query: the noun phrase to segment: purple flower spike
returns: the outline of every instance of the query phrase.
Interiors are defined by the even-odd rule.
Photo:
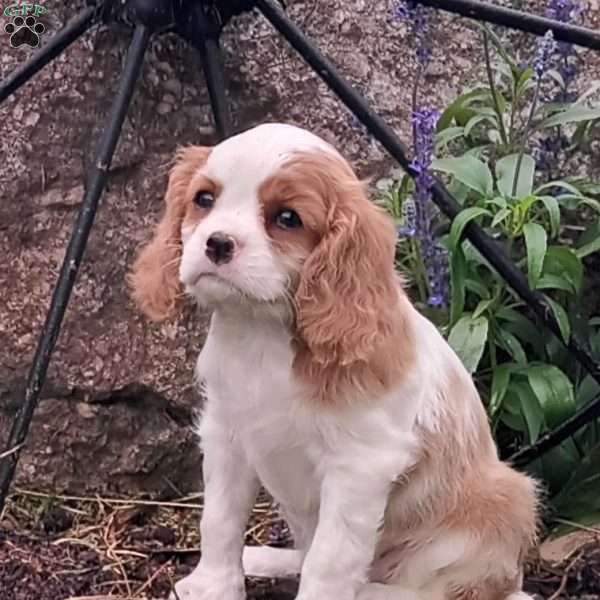
[[[536,56],[533,63],[533,67],[537,81],[540,80],[549,68],[551,60],[556,49],[557,45],[551,30],[549,30],[543,37],[538,45]]]
[[[572,0],[550,0],[547,6],[546,13],[546,17],[555,20],[565,23],[568,23],[577,20],[584,10],[580,2]]]
[[[426,108],[413,112],[412,119],[414,139],[414,158],[410,167],[416,174],[414,195],[405,200],[402,207],[402,217],[403,225],[399,230],[399,234],[414,238],[418,244],[419,250],[426,269],[429,292],[428,305],[441,308],[447,304],[448,290],[447,252],[439,246],[432,229],[435,209],[431,200],[431,187],[434,181],[430,171],[433,158],[435,134],[440,112]]]
[[[430,20],[433,13],[432,9],[419,4],[413,0],[401,0],[395,5],[392,16],[392,20],[397,23],[402,22],[406,22],[409,26],[417,60],[421,68],[425,69],[431,58],[431,52]]]

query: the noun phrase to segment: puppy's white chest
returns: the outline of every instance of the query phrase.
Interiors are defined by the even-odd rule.
[[[198,375],[205,383],[210,418],[219,420],[241,444],[249,460],[263,482],[272,494],[280,497],[301,493],[294,482],[301,482],[302,487],[316,481],[315,468],[322,451],[318,422],[306,407],[307,390],[292,374],[293,355],[290,339],[281,326],[273,326],[269,323],[252,322],[246,327],[240,327],[240,319],[236,320],[235,327],[230,327],[227,320],[214,315],[209,334],[198,364]]]

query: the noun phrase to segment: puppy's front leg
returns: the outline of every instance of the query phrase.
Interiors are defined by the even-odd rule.
[[[321,490],[318,526],[303,566],[297,600],[355,600],[359,589],[367,581],[369,568],[373,559],[379,530],[382,523],[391,485],[396,476],[405,469],[409,459],[408,455],[391,457],[376,453],[371,456],[363,454],[335,458],[326,468]]]
[[[245,600],[244,576],[242,566],[242,555],[244,543],[244,533],[250,511],[257,495],[259,485],[254,471],[248,463],[243,450],[228,430],[212,420],[206,414],[201,430],[203,452],[204,504],[200,527],[201,533],[201,556],[199,564],[190,575],[176,584],[175,589],[180,600]]]

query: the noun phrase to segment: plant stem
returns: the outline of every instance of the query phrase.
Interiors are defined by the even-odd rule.
[[[491,93],[493,98],[494,106],[498,119],[502,141],[505,147],[508,146],[508,140],[503,118],[500,108],[499,102],[495,86],[493,74],[491,66],[489,47],[488,36],[486,32],[483,32],[483,41],[487,75]]]
[[[413,264],[415,271],[415,279],[418,289],[419,297],[424,304],[426,303],[429,295],[429,288],[427,280],[427,274],[426,269],[424,266],[420,250],[420,244],[418,244],[416,240],[411,240],[411,247],[413,259]]]
[[[525,150],[527,145],[528,137],[538,101],[541,84],[541,76],[537,82],[534,93],[534,96],[531,107],[525,127],[522,133],[520,149],[516,165],[514,178],[512,188],[511,196],[515,197],[518,185],[520,171]]]
[[[517,111],[518,106],[517,89],[517,82],[515,79],[513,73],[512,90],[511,107],[511,111],[509,129],[509,139],[511,146],[514,139],[514,135],[515,119]]]

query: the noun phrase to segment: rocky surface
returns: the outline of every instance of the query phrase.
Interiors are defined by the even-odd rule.
[[[155,494],[169,495],[173,485],[182,490],[197,486],[197,475],[189,470],[190,443],[189,416],[198,399],[192,383],[193,366],[204,336],[206,317],[189,310],[178,322],[157,326],[146,323],[131,305],[124,283],[126,271],[161,208],[169,161],[178,144],[211,144],[215,139],[197,55],[180,40],[168,34],[152,40],[113,166],[49,373],[49,383],[18,472],[17,484],[41,490],[84,493],[107,490],[135,494],[152,488]],[[114,94],[130,33],[120,26],[95,27],[0,107],[0,246],[4,251],[0,267],[0,442],[5,438],[30,363],[83,190],[83,176]],[[241,129],[268,120],[281,120],[308,127],[337,145],[353,161],[362,177],[377,177],[388,174],[392,164],[319,80],[258,15],[247,13],[229,25],[222,40],[235,127]],[[288,3],[290,13],[406,141],[408,134],[411,86],[414,70],[406,26],[391,22],[392,0],[307,0]],[[479,40],[467,21],[442,14],[442,26],[435,31],[435,63],[424,83],[423,102],[440,107],[473,78],[482,62]],[[47,1],[45,41],[85,3]],[[0,75],[4,76],[29,57],[30,51],[10,48],[7,37],[1,37]],[[588,68],[598,70],[598,60],[588,52]],[[128,446],[142,448],[136,458],[129,454]],[[529,4],[540,13],[540,1]],[[171,485],[162,475],[170,471]],[[597,0],[589,5],[598,12]],[[110,402],[97,401],[103,394]]]

